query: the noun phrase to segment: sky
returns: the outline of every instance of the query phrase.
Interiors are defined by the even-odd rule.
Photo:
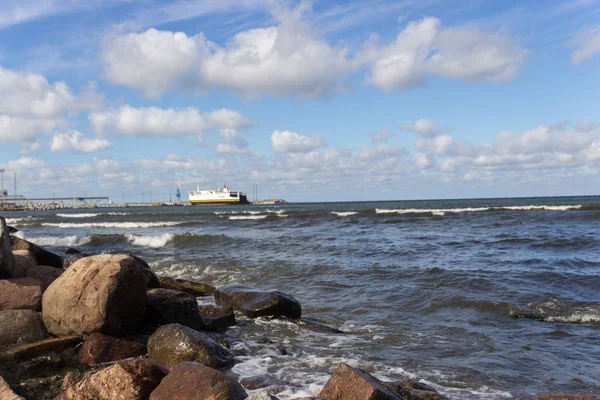
[[[350,1],[328,0],[3,0],[0,16],[0,168],[4,169],[5,186],[13,195],[13,177],[16,172],[19,193],[29,197],[109,196],[113,201],[169,200],[180,183],[185,200],[189,189],[221,187],[225,182],[232,189],[252,192],[256,183],[259,198],[282,198],[291,202],[584,195],[600,195],[600,0],[362,0]]]

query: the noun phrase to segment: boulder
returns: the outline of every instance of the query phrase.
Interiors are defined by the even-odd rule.
[[[130,256],[134,258],[140,268],[146,279],[147,288],[161,288],[161,283],[159,278],[153,270],[152,270],[147,262],[141,258],[135,255],[129,254]]]
[[[32,267],[37,266],[37,261],[34,256],[30,251],[26,250],[14,250],[13,253],[15,260],[15,267],[12,276],[14,278],[22,278],[27,276],[27,271]]]
[[[178,324],[170,324],[158,328],[150,337],[147,344],[148,356],[169,368],[178,363],[185,361],[194,361],[212,368],[226,368],[233,365],[234,358],[228,349],[218,344],[209,337],[188,327]]]
[[[117,338],[99,333],[92,333],[85,341],[79,350],[78,355],[79,361],[83,364],[89,365],[94,364],[98,364],[106,362],[120,360],[128,358],[141,356],[146,353],[146,346],[140,343]]]
[[[11,346],[16,344],[31,343],[45,339],[47,335],[41,318],[38,312],[31,310],[8,310],[6,311],[0,311],[0,348]]]
[[[10,387],[6,381],[0,376],[0,399],[5,400],[24,400],[24,398],[15,394]]]
[[[429,386],[419,382],[411,380],[408,380],[397,383],[391,383],[387,384],[394,389],[401,395],[403,399],[410,400],[448,400],[445,396],[440,395],[436,390]]]
[[[138,328],[144,313],[146,302],[146,281],[135,260],[127,255],[117,255],[105,254],[84,258],[75,263],[47,288],[43,296],[42,303],[44,324],[49,332],[56,336],[87,334],[98,332],[115,336],[120,336],[133,332]]]
[[[62,390],[56,400],[147,400],[152,392],[166,375],[168,371],[161,365],[151,360],[143,359],[121,361],[94,373],[84,374],[81,380],[77,381],[77,374],[69,373],[64,380]]]
[[[8,226],[7,224],[8,231],[10,235],[11,233],[11,235],[17,232],[19,232],[19,229],[16,228],[12,226]]]
[[[67,269],[76,262],[80,260],[81,259],[91,256],[90,254],[82,253],[76,253],[74,254],[67,254],[63,259],[63,269]]]
[[[522,400],[600,400],[600,395],[586,394],[572,394],[550,393],[541,394],[534,396],[527,397]]]
[[[271,374],[264,374],[251,377],[246,377],[241,379],[240,383],[245,389],[250,390],[265,389],[270,394],[276,394],[282,391],[286,390],[286,388],[293,385],[290,383],[282,380]]]
[[[233,309],[229,307],[221,307],[210,305],[202,305],[198,307],[206,325],[204,329],[211,331],[216,331],[225,329],[231,326],[236,326],[236,321]]]
[[[14,279],[0,280],[0,310],[9,310],[24,309],[40,311],[41,307],[42,296],[43,290],[41,282],[35,279],[29,278],[18,278]]]
[[[246,398],[247,394],[241,385],[231,378],[218,371],[195,362],[182,362],[172,367],[169,373],[151,395],[149,400],[177,400],[181,399],[190,400],[241,400]]]
[[[0,361],[5,362],[12,362],[19,363],[25,360],[46,355],[49,353],[59,353],[69,348],[74,347],[81,342],[81,338],[78,336],[67,336],[69,337],[55,338],[50,338],[30,343],[25,344],[0,352]]]
[[[81,254],[82,252],[77,249],[70,247],[65,251],[65,254],[69,255],[76,254]]]
[[[217,305],[222,306],[229,306],[240,311],[249,318],[254,318],[262,316],[284,316],[293,319],[299,319],[301,316],[301,306],[299,302],[291,296],[278,291],[263,291],[241,285],[233,285],[221,286],[216,289],[214,294]]]
[[[12,277],[15,267],[15,259],[11,247],[11,240],[9,235],[9,231],[4,218],[0,217],[0,279],[4,278],[8,278]]]
[[[10,239],[12,250],[27,250],[31,252],[37,260],[37,264],[43,265],[47,265],[53,267],[63,269],[63,258],[33,243],[15,236],[11,236]]]
[[[329,400],[399,400],[402,398],[399,394],[394,392],[391,388],[368,373],[357,368],[354,368],[344,363],[340,363],[321,391],[319,397]]]
[[[160,277],[160,280],[162,287],[170,289],[177,290],[184,292],[196,297],[200,297],[208,295],[214,293],[215,287],[210,285],[194,281],[182,279],[178,278],[176,279],[169,277]]]
[[[25,277],[35,279],[41,282],[43,291],[45,291],[49,285],[57,279],[63,272],[63,270],[56,268],[48,266],[42,265],[35,265],[29,268],[28,267]]]
[[[147,291],[146,320],[149,324],[156,326],[172,323],[178,323],[196,329],[204,329],[205,323],[200,313],[196,298],[188,294],[179,291],[168,289],[155,288]]]

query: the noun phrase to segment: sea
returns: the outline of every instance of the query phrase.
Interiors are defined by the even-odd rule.
[[[426,383],[451,399],[507,399],[551,391],[600,394],[600,197],[571,197],[310,203],[264,206],[101,208],[81,210],[7,212],[8,223],[20,229],[20,236],[62,254],[70,246],[89,253],[134,253],[145,259],[158,274],[201,281],[216,286],[234,283],[291,294],[301,303],[306,324],[268,318],[248,319],[239,316],[237,325],[226,332],[237,361],[231,373],[241,378],[269,373],[289,383],[278,396],[285,399],[317,394],[339,362],[350,363],[386,381],[413,379]],[[212,297],[199,299],[201,303],[211,303]]]

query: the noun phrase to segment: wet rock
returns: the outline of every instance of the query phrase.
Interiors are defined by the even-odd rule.
[[[69,255],[76,254],[81,254],[82,252],[77,249],[70,247],[65,251],[65,254]]]
[[[319,396],[328,400],[400,400],[402,397],[385,384],[365,371],[350,366],[341,362],[321,391]]]
[[[315,319],[307,318],[303,318],[301,319],[291,321],[301,327],[304,327],[312,331],[317,332],[335,334],[344,334],[346,333],[334,327],[330,326],[323,322],[319,321]]]
[[[205,322],[205,330],[214,331],[222,330],[236,325],[235,315],[233,309],[229,307],[221,307],[210,305],[202,305],[198,307]]]
[[[84,258],[75,263],[48,287],[43,296],[42,302],[44,323],[48,331],[55,336],[86,334],[97,332],[115,336],[120,336],[134,332],[139,325],[145,309],[146,301],[146,282],[135,260],[127,255],[114,255],[106,254]]]
[[[35,279],[27,278],[18,278],[14,279],[0,280],[0,310],[11,310],[24,309],[40,311],[41,307],[42,296],[43,290],[41,282]]]
[[[215,289],[213,286],[199,282],[179,278],[175,279],[170,277],[160,277],[160,281],[162,285],[162,287],[170,289],[177,290],[184,292],[196,297],[202,297],[214,293]]]
[[[153,288],[161,288],[161,283],[159,278],[153,270],[152,270],[147,262],[141,258],[133,254],[129,254],[137,263],[145,277],[146,281],[146,285],[148,289]]]
[[[18,363],[28,359],[43,356],[51,352],[58,353],[62,352],[68,348],[74,347],[81,342],[81,338],[77,336],[66,336],[68,337],[56,338],[51,338],[30,343],[11,348],[7,350],[0,352],[0,361],[5,363],[12,362]]]
[[[146,346],[136,342],[117,338],[99,333],[92,333],[85,341],[78,351],[78,358],[81,363],[87,365],[94,364],[98,364],[111,361],[122,360],[128,358],[141,356],[146,353]]]
[[[84,374],[83,378],[77,382],[76,375],[68,374],[64,379],[62,391],[56,400],[146,400],[168,372],[163,366],[151,360],[143,359],[122,361],[94,373]]]
[[[0,376],[0,399],[5,400],[24,400],[24,398],[15,394],[6,381]]]
[[[11,235],[17,232],[19,232],[19,229],[16,228],[12,226],[8,226],[7,224],[8,231],[10,235],[11,233]]]
[[[147,303],[145,320],[149,323],[156,326],[172,323],[178,323],[196,329],[204,329],[206,325],[200,313],[196,298],[188,294],[178,291],[169,289],[155,288],[147,291]]]
[[[5,311],[0,311],[0,348],[6,347],[18,344],[30,343],[45,339],[47,335],[41,318],[38,312],[31,310],[7,310]]]
[[[224,347],[218,344],[209,337],[197,331],[179,324],[169,324],[159,328],[153,333],[148,341],[147,348],[149,357],[155,360],[169,368],[178,363],[186,361],[194,361],[212,368],[226,368],[232,366],[234,360],[233,355]]]
[[[263,291],[241,285],[228,285],[217,288],[214,294],[217,305],[222,306],[229,306],[240,311],[248,317],[253,318],[264,316],[284,316],[293,319],[299,319],[301,316],[301,306],[299,302],[290,295],[277,291]]]
[[[288,386],[294,386],[290,383],[282,380],[271,374],[264,374],[256,376],[243,378],[240,381],[240,383],[245,389],[250,390],[265,389],[270,394],[276,394],[287,389]]]
[[[25,277],[33,279],[40,281],[42,285],[42,289],[45,291],[47,287],[59,277],[63,272],[63,270],[56,268],[48,266],[42,265],[35,265],[27,269]]]
[[[63,269],[67,269],[76,262],[84,258],[92,256],[90,254],[82,253],[76,253],[74,254],[69,254],[65,257],[63,259]]]
[[[53,375],[45,376],[22,379],[14,389],[19,394],[28,400],[55,400],[56,396],[60,393],[64,376],[61,374],[55,374]]]
[[[182,362],[172,367],[169,373],[151,395],[149,400],[177,400],[181,399],[192,400],[241,400],[246,398],[247,394],[241,385],[231,378],[218,371],[195,362]]]
[[[600,400],[600,395],[584,394],[572,394],[550,393],[541,394],[534,396],[527,397],[522,400]]]
[[[448,400],[445,396],[440,395],[436,390],[429,386],[425,384],[415,381],[410,380],[406,380],[398,383],[393,383],[387,384],[391,387],[402,396],[403,399],[410,400]]]
[[[9,231],[4,218],[0,217],[0,279],[4,278],[8,278],[12,277],[15,267],[15,260],[14,256],[12,252]]]
[[[37,265],[37,261],[34,256],[30,251],[26,250],[14,250],[13,253],[15,260],[15,267],[13,271],[12,278],[22,278],[27,276],[27,271],[31,268]]]
[[[23,239],[11,235],[10,239],[12,250],[27,250],[31,252],[37,260],[37,264],[43,265],[47,265],[53,267],[63,269],[63,258],[53,253],[48,251],[41,247],[33,243]]]

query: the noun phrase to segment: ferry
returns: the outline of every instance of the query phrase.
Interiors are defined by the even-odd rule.
[[[198,185],[198,189],[189,191],[189,200],[192,205],[211,205],[234,204],[249,204],[246,193],[239,191],[232,191],[226,185],[221,189],[200,189]]]

